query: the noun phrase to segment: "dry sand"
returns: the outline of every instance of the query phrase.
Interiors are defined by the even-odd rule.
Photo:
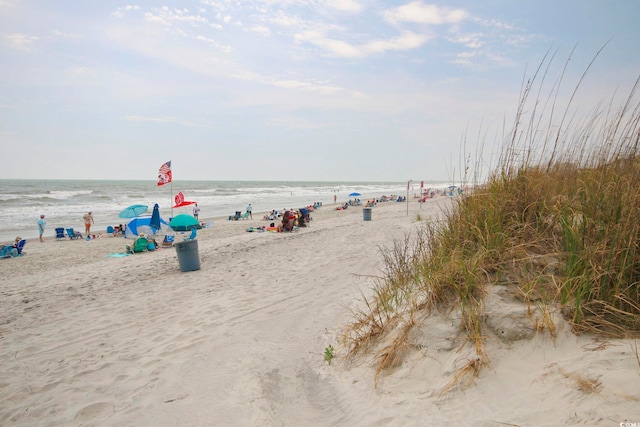
[[[217,219],[213,228],[201,230],[198,235],[201,270],[181,273],[174,248],[120,258],[107,257],[132,241],[109,236],[91,241],[28,241],[24,257],[0,260],[0,426],[408,426],[544,426],[577,425],[617,426],[624,421],[640,423],[640,364],[633,340],[596,341],[592,336],[574,336],[560,320],[555,341],[544,333],[513,341],[487,338],[490,364],[469,388],[440,395],[455,369],[472,355],[451,343],[457,325],[453,319],[432,317],[417,335],[415,348],[403,365],[382,375],[376,385],[370,359],[365,357],[356,364],[341,363],[343,330],[363,294],[370,294],[370,275],[378,275],[382,266],[379,250],[419,226],[417,215],[431,222],[449,202],[445,198],[429,200],[421,209],[413,200],[408,215],[406,204],[385,203],[373,208],[372,221],[363,221],[361,207],[340,212],[327,205],[314,214],[310,227],[291,233],[247,233],[246,227],[268,225],[260,219],[233,222]],[[522,311],[496,302],[492,308],[507,326],[521,321]],[[329,343],[336,348],[337,358],[329,366],[322,356]]]

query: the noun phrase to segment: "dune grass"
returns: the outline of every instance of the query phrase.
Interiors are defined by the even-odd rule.
[[[535,329],[555,336],[554,313],[561,313],[576,333],[594,333],[617,337],[630,337],[640,332],[640,161],[638,150],[640,141],[640,105],[635,99],[638,81],[618,108],[598,108],[585,120],[570,119],[570,105],[586,74],[582,76],[565,108],[556,107],[559,83],[555,85],[547,99],[541,101],[537,84],[542,85],[549,68],[546,57],[535,74],[524,84],[513,127],[505,139],[497,167],[471,192],[456,199],[454,208],[447,212],[443,223],[426,223],[423,230],[383,251],[384,275],[375,281],[373,293],[348,327],[346,335],[349,356],[354,356],[366,349],[374,351],[377,375],[400,364],[410,345],[408,336],[412,328],[433,311],[458,314],[460,335],[474,350],[477,356],[468,360],[444,389],[450,390],[457,384],[465,384],[489,363],[485,348],[487,335],[482,302],[491,286],[508,286],[530,310]],[[529,97],[537,88],[538,95],[532,103]]]

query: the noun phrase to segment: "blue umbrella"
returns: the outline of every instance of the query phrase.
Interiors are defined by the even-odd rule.
[[[159,230],[161,227],[160,221],[159,206],[158,204],[155,204],[153,210],[149,226],[155,231]]]
[[[356,192],[352,192],[354,193],[351,193],[347,196],[350,197],[357,197],[361,196],[361,194]]]
[[[139,216],[144,213],[148,210],[148,206],[139,204],[135,204],[137,205],[132,205],[126,208],[120,212],[118,216],[121,218],[134,218]]]

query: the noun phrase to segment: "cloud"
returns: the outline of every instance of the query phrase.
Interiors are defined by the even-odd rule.
[[[164,6],[152,12],[145,13],[145,20],[167,26],[171,26],[176,22],[183,23],[187,23],[193,26],[197,26],[201,24],[208,24],[208,20],[199,14],[194,15],[189,13],[189,9],[171,9],[166,6]]]
[[[83,35],[79,34],[65,33],[58,30],[52,30],[51,33],[54,36],[67,39],[79,39],[84,37]]]
[[[117,8],[117,10],[110,15],[119,18],[124,18],[124,14],[128,12],[133,10],[135,11],[139,10],[139,6],[135,5],[128,5],[126,6]]]
[[[400,36],[387,40],[373,41],[366,44],[363,49],[367,53],[380,53],[388,51],[408,50],[418,48],[428,41],[429,37],[423,34],[417,34],[409,31],[405,31]]]
[[[359,12],[364,8],[359,2],[352,0],[325,0],[324,6],[338,10],[342,11],[351,12]]]
[[[28,52],[32,50],[33,45],[38,39],[38,37],[32,36],[28,36],[24,34],[18,33],[14,33],[6,36],[5,37],[8,46],[14,49]]]
[[[232,47],[227,45],[223,45],[217,42],[216,40],[202,36],[197,36],[196,39],[202,41],[215,48],[225,53],[229,53],[233,51]]]
[[[400,36],[385,40],[374,40],[358,46],[355,46],[347,42],[326,37],[323,31],[308,31],[295,36],[295,40],[299,42],[305,42],[319,47],[333,55],[343,57],[356,58],[363,57],[388,51],[410,50],[421,46],[428,41],[429,37],[422,34],[418,34],[408,31],[403,32]]]
[[[258,25],[259,26],[254,26],[250,28],[249,27],[250,31],[254,32],[260,35],[266,37],[270,37],[271,33],[270,29],[266,27]]]
[[[325,36],[324,32],[316,30],[314,31],[308,31],[295,35],[294,39],[297,42],[305,42],[316,46],[337,56],[347,57],[351,57],[353,58],[365,56],[363,51],[348,43],[343,41],[329,38]]]
[[[447,37],[447,40],[453,43],[461,44],[469,48],[476,49],[481,47],[484,45],[484,41],[482,39],[486,36],[481,33],[472,33],[474,34],[458,35],[454,37]]]
[[[402,22],[437,25],[458,23],[465,20],[469,17],[469,13],[463,9],[454,9],[425,4],[419,0],[382,13],[384,19],[388,22],[394,24]]]
[[[174,117],[146,117],[140,116],[133,115],[129,116],[125,116],[124,119],[128,121],[141,122],[166,123],[174,123],[182,125],[189,127],[203,127],[203,126],[190,122],[178,119]]]

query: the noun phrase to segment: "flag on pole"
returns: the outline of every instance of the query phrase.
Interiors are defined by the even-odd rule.
[[[179,192],[175,197],[175,205],[177,206],[184,202],[184,196],[182,192]]]
[[[157,185],[159,186],[172,182],[171,161],[164,163],[159,169],[158,177],[158,181]]]

